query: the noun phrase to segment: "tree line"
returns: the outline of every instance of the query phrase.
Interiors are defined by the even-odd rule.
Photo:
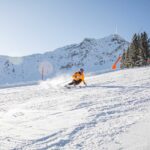
[[[144,32],[140,34],[134,34],[133,39],[132,37],[132,41],[130,45],[127,50],[124,50],[122,57],[121,64],[121,68],[125,68],[138,67],[143,66],[150,65],[150,39],[148,38],[148,34],[145,32]]]

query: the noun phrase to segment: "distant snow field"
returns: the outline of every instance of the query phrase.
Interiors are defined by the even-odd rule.
[[[150,67],[145,68],[130,69],[90,76],[85,79],[88,85],[87,87],[69,89],[65,89],[64,85],[70,81],[68,78],[62,77],[51,80],[44,81],[31,85],[3,88],[0,89],[0,150],[78,150],[150,150],[150,71]]]

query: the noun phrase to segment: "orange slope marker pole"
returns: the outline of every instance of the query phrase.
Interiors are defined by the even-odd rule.
[[[117,63],[121,60],[121,56],[118,57],[118,58],[112,66],[112,69],[115,70],[116,70],[117,66]]]

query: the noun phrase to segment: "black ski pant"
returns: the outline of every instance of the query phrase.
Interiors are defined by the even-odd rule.
[[[74,80],[70,83],[67,85],[77,85],[81,83],[82,82],[81,78],[80,80]]]

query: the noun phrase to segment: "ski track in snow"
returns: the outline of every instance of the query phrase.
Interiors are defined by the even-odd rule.
[[[33,85],[18,87],[0,89],[0,150],[43,150],[47,149],[54,150],[121,150],[128,149],[123,144],[120,136],[128,133],[131,127],[133,127],[144,118],[146,113],[148,113],[150,104],[150,69],[148,66],[147,68],[131,69],[119,71],[88,77],[86,80],[89,86],[84,88],[78,88],[66,89],[62,86],[68,82],[57,79],[52,81],[45,81],[38,84],[40,85]],[[133,146],[131,150],[135,150]],[[135,149],[138,150],[137,146]]]

